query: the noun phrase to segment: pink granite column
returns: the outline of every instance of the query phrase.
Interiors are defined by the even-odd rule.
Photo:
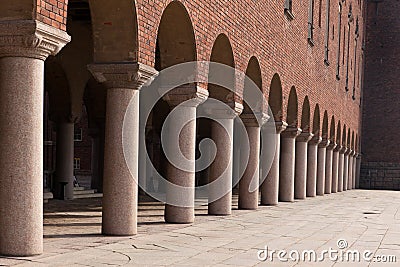
[[[219,110],[211,109],[209,112],[215,113],[211,115],[217,120],[211,120],[211,139],[215,142],[217,149],[216,158],[210,167],[209,188],[209,197],[210,201],[208,207],[208,215],[230,215],[232,212],[232,186],[233,164],[233,131],[235,115],[242,113],[242,104],[234,103],[235,108],[230,110]]]
[[[104,64],[93,64],[88,66],[89,70],[98,81],[103,83],[108,88],[107,95],[105,138],[104,173],[103,186],[102,233],[106,235],[125,236],[135,235],[137,232],[137,209],[138,187],[138,162],[139,146],[138,142],[139,130],[139,89],[146,82],[152,79],[156,72],[154,69],[148,66],[136,63],[132,63],[120,64],[106,63]],[[132,142],[124,142],[123,137],[123,129],[125,134],[129,132]],[[124,151],[129,151],[130,158],[125,158]],[[124,119],[126,122],[124,126]]]
[[[307,177],[307,163],[308,143],[314,135],[307,132],[303,132],[296,138],[295,159],[295,191],[294,195],[295,199],[306,199]]]
[[[56,155],[56,168],[54,184],[56,198],[67,200],[72,200],[74,196],[74,132],[74,123],[68,122],[58,122],[57,125]]]
[[[44,61],[50,54],[55,55],[70,39],[66,33],[39,22],[26,20],[22,21],[15,20],[0,22],[0,130],[0,151],[1,155],[0,166],[0,255],[15,256],[29,256],[41,254],[43,250],[43,114],[44,92]]]
[[[330,143],[327,148],[326,153],[326,159],[325,178],[325,194],[331,194],[332,192],[332,186],[333,166],[333,151],[336,146],[336,144],[334,143]]]
[[[167,223],[189,224],[194,222],[195,218],[194,202],[195,200],[195,160],[196,138],[196,112],[197,106],[206,100],[208,96],[208,92],[200,88],[177,88],[164,97],[168,102],[172,109],[168,123],[168,128],[169,133],[168,140],[168,144],[162,144],[168,146],[169,153],[177,153],[167,155],[168,159],[167,176],[167,180],[171,183],[167,185],[166,194],[167,203],[165,206],[164,218]],[[177,157],[179,153],[189,161],[183,169],[178,166],[181,162]],[[179,148],[172,147],[177,139]],[[197,90],[194,92],[185,94],[186,91]],[[181,131],[175,133],[172,130]]]
[[[259,173],[260,145],[260,127],[258,123],[253,114],[242,114],[241,117],[246,127],[247,134],[249,139],[249,155],[248,162],[243,175],[239,183],[239,203],[238,205],[239,209],[254,210],[258,209],[259,199]],[[241,161],[244,162],[247,160],[242,157]]]
[[[308,143],[308,150],[307,171],[307,190],[306,188],[307,197],[316,197],[317,173],[318,146],[322,140],[322,138],[318,136],[314,136]]]
[[[353,156],[354,152],[352,149],[348,157],[348,181],[347,190],[352,190],[353,188]]]
[[[287,124],[284,122],[275,122],[276,128],[276,148],[274,158],[271,167],[267,176],[265,180],[261,186],[261,205],[278,205],[279,197],[279,180],[280,158],[280,152],[281,148],[280,144],[281,138],[281,133],[287,128]]]
[[[338,192],[340,192],[344,191],[344,171],[345,153],[346,149],[345,147],[341,147],[339,151],[339,158],[338,175]]]
[[[343,191],[347,191],[348,190],[348,186],[349,170],[349,159],[350,149],[346,148],[345,150],[344,157],[343,174]]]
[[[337,193],[339,189],[339,152],[341,148],[340,144],[339,146],[338,144],[333,151],[332,173],[332,193]]]
[[[352,185],[352,189],[356,189],[356,183],[357,177],[356,179],[357,165],[357,154],[354,150],[353,157],[353,165],[352,172],[353,170],[352,179],[353,177]]]
[[[295,172],[295,151],[296,147],[295,142],[297,136],[301,133],[301,129],[297,128],[288,127],[281,135],[281,147],[280,168],[279,191],[279,201],[286,202],[294,202],[294,194]]]
[[[317,195],[319,196],[323,196],[325,192],[325,185],[326,165],[326,148],[329,144],[330,140],[324,140],[319,144],[318,151],[317,174]]]

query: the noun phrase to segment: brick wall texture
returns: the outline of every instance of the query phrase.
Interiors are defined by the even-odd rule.
[[[36,13],[37,20],[41,21],[58,29],[66,30],[68,0],[37,0]]]
[[[400,129],[400,115],[399,111],[400,95],[400,80],[398,59],[400,58],[400,17],[396,14],[400,7],[400,2],[395,0],[386,0],[382,1],[369,1],[367,5],[366,36],[365,78],[363,102],[362,151],[363,155],[362,174],[363,185],[367,188],[388,189],[388,188],[400,190],[400,145],[398,141],[398,133],[397,129]]]

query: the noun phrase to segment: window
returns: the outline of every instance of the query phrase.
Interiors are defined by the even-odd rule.
[[[82,128],[77,128],[79,129],[74,129],[74,141],[80,141],[84,140],[82,138]]]
[[[340,63],[341,45],[341,31],[342,27],[341,26],[342,8],[342,4],[340,3],[339,3],[338,28],[338,42],[337,59],[336,72],[336,76],[337,80],[340,80]]]
[[[348,25],[347,44],[347,53],[346,72],[346,84],[345,88],[346,92],[349,91],[349,72],[350,54],[350,42],[351,36],[350,38],[351,30],[351,24],[353,21],[352,7],[351,3],[349,7],[348,20]]]
[[[326,5],[326,22],[325,39],[325,52],[324,63],[327,65],[329,65],[329,42],[330,24],[330,0],[327,0]]]
[[[79,158],[74,158],[74,170],[80,170],[81,168],[81,159]]]
[[[314,46],[313,37],[313,33],[314,27],[313,23],[314,17],[314,0],[309,0],[309,9],[308,26],[308,41],[310,45]]]
[[[294,19],[294,16],[292,12],[292,0],[285,0],[285,2],[284,11],[286,15],[290,20]]]

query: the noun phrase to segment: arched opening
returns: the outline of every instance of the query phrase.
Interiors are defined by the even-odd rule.
[[[330,135],[329,140],[333,143],[337,142],[336,141],[336,127],[335,118],[336,117],[332,116],[330,126]]]
[[[259,62],[256,57],[253,56],[250,60],[247,67],[246,71],[246,75],[258,88],[262,93],[262,76],[261,69],[259,63]],[[249,105],[251,105],[254,109],[256,105],[256,101],[258,101],[258,99],[253,99],[254,93],[250,92],[251,83],[249,80],[245,80],[243,96],[244,102],[243,100],[244,111],[243,109],[243,114],[249,114],[253,113]]]
[[[311,129],[310,124],[311,115],[310,114],[310,105],[308,96],[306,96],[303,103],[302,111],[301,124],[301,128],[303,132],[310,132]]]
[[[328,140],[329,136],[329,119],[327,111],[325,111],[324,114],[322,128],[322,137],[324,140]]]
[[[337,128],[336,138],[337,142],[336,140],[338,146],[342,146],[342,132],[341,123],[339,120]]]
[[[298,125],[298,100],[296,91],[295,87],[292,87],[289,96],[287,110],[287,122],[289,127],[297,127]]]
[[[355,150],[355,135],[354,131],[352,131],[351,138],[351,147],[354,152]]]
[[[348,149],[352,149],[351,144],[351,131],[352,130],[348,129],[347,136],[347,147]]]
[[[271,110],[273,114],[272,114],[276,122],[277,121],[278,122],[283,120],[283,112],[282,107],[283,101],[282,90],[282,86],[280,78],[278,74],[275,74],[272,79],[270,86],[269,98],[268,99],[269,105]]]
[[[316,104],[315,109],[314,107],[313,124],[313,129],[312,134],[313,132],[314,136],[320,136],[320,111],[319,104]]]
[[[342,143],[342,146],[347,148],[348,147],[347,144],[347,129],[345,124],[343,127]]]
[[[228,38],[225,34],[220,34],[216,39],[213,46],[210,61],[221,64],[226,65],[232,68],[235,68],[235,64],[233,52],[230,42]],[[233,101],[233,93],[226,88],[213,84],[208,84],[209,97],[216,99],[225,103]],[[231,74],[218,78],[224,79],[225,84],[229,85],[231,90],[235,88],[235,79],[233,70]],[[215,67],[211,66],[209,70],[209,75],[215,75],[216,71]]]
[[[158,33],[156,42],[155,59],[154,67],[157,71],[161,71],[169,67],[182,63],[196,61],[197,57],[195,38],[191,20],[189,15],[184,5],[178,1],[173,1],[163,11],[158,29]],[[171,109],[168,103],[162,97],[153,108],[147,121],[141,123],[145,124],[146,142],[147,152],[153,165],[158,173],[164,177],[167,177],[167,170],[168,162],[161,144],[161,132],[165,121]],[[151,173],[146,173],[145,176],[149,191],[152,187],[153,177]],[[180,86],[186,90],[195,91],[195,84],[188,84]]]

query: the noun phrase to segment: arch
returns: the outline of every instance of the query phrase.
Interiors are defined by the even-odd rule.
[[[355,135],[354,131],[352,131],[351,138],[351,147],[354,152],[355,150]]]
[[[134,0],[122,0],[118,1],[100,0],[89,0],[92,21],[94,45],[95,49],[94,58],[94,62],[115,62],[138,61],[138,28],[136,6]]]
[[[288,104],[287,109],[287,122],[290,128],[291,127],[297,127],[298,125],[298,100],[296,90],[294,86],[291,89],[289,96]]]
[[[355,143],[355,150],[358,154],[359,152],[359,146],[360,146],[359,142],[359,138],[357,133],[356,132]]]
[[[330,130],[330,135],[329,140],[333,143],[337,142],[336,141],[336,127],[335,118],[333,115],[331,119]]]
[[[339,147],[340,146],[342,145],[342,133],[341,124],[340,120],[339,120],[337,128],[336,139],[336,141]]]
[[[262,90],[262,75],[260,66],[259,62],[257,58],[253,56],[250,60],[248,64],[248,66],[246,70],[246,76],[251,79],[254,83],[259,89],[261,92]],[[252,101],[257,99],[250,99],[252,98],[249,93],[248,89],[250,85],[248,80],[245,80],[243,95],[243,98],[248,101]],[[244,108],[243,113],[246,114],[252,113],[248,105],[244,100],[243,103]],[[250,94],[253,95],[255,94]]]
[[[322,129],[322,138],[327,140],[328,138],[329,140],[329,124],[328,113],[325,109],[323,120]]]
[[[274,74],[274,75],[271,81],[270,88],[269,96],[268,101],[269,99],[269,105],[274,117],[275,121],[282,121],[283,117],[282,106],[283,102],[282,89],[282,85],[281,80],[278,74]]]
[[[347,148],[347,128],[345,124],[344,123],[343,129],[342,142],[342,146]]]
[[[156,61],[155,68],[159,71],[177,64],[187,62],[196,61],[197,57],[194,30],[188,13],[183,4],[178,1],[172,1],[165,9],[162,15],[158,31],[156,47]]]
[[[320,134],[320,111],[319,104],[316,104],[315,109],[314,107],[313,124],[313,129],[312,133],[316,136],[319,136]]]
[[[213,46],[211,56],[209,61],[222,64],[235,68],[234,56],[231,44],[228,37],[224,34],[220,34],[216,39]],[[226,88],[212,84],[208,84],[208,89],[210,98],[214,98],[219,100],[223,102],[233,102],[233,93]],[[227,79],[224,81],[231,89],[235,88],[235,73],[232,69],[232,73],[227,74],[220,77],[222,79]],[[209,72],[209,76],[218,74],[218,70],[216,70],[214,66],[210,66]]]
[[[301,128],[303,132],[310,132],[310,115],[311,117],[310,110],[310,105],[308,96],[306,96],[303,102],[302,112],[301,123]]]

